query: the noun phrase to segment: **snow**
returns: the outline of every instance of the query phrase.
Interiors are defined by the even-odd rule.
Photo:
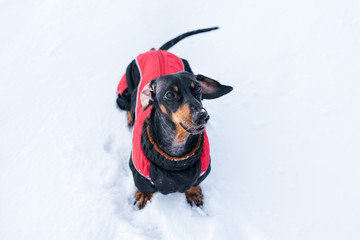
[[[178,2],[138,0],[132,1],[103,1],[63,0],[43,1],[1,0],[0,5],[0,73],[1,92],[0,99],[0,239],[242,239],[246,240],[331,239],[360,239],[360,147],[360,94],[360,2],[355,0],[303,1],[184,1]],[[134,186],[128,164],[131,145],[131,133],[126,124],[126,115],[115,107],[116,86],[127,65],[137,54],[159,46],[183,32],[210,26],[220,26],[220,30],[195,36],[181,42],[170,51],[188,60],[193,70],[233,86],[235,91],[219,99],[205,101],[205,106],[211,117],[207,129],[211,145],[212,172],[202,185],[205,196],[204,209],[188,206],[183,194],[155,195],[151,203],[140,211],[133,207]]]

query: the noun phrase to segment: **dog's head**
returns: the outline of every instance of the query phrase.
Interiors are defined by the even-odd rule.
[[[160,77],[152,81],[144,87],[140,95],[141,103],[144,110],[152,104],[155,108],[163,114],[171,119],[178,129],[184,130],[189,133],[194,135],[203,132],[206,124],[209,119],[209,116],[201,101],[203,99],[214,99],[222,96],[230,92],[233,88],[229,86],[222,85],[217,81],[201,75],[197,75],[187,72],[178,72],[178,73],[166,75]]]

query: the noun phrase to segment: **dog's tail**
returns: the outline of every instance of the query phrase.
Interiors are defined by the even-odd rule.
[[[180,35],[173,39],[167,42],[158,49],[160,50],[167,50],[174,46],[176,44],[180,41],[187,37],[200,33],[202,33],[218,29],[220,27],[212,27],[210,28],[200,29],[184,33],[185,34]]]

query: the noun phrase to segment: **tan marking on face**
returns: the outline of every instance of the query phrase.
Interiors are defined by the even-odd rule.
[[[168,115],[168,113],[164,105],[161,104],[160,107],[161,111],[165,114]]]
[[[194,88],[195,86],[195,84],[193,83],[191,83],[191,87]]]
[[[176,144],[180,144],[185,143],[188,138],[190,135],[190,133],[185,130],[182,126],[176,123],[176,129],[175,140]]]
[[[177,111],[172,114],[172,117],[175,123],[181,123],[185,126],[188,126],[193,124],[191,119],[190,108],[188,104],[184,104],[183,106],[179,107]]]
[[[173,89],[173,90],[177,92],[178,90],[178,86],[174,86]]]
[[[185,127],[189,127],[193,125],[193,123],[191,119],[190,108],[188,104],[184,104],[184,105],[180,107],[177,111],[172,114],[172,119],[175,124],[176,128],[176,137],[175,141],[178,143],[182,143],[187,140],[187,139],[190,135],[190,133],[185,130],[180,124],[180,123]]]

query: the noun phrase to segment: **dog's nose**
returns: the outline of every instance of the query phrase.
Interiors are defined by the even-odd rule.
[[[193,122],[197,125],[205,125],[209,119],[210,118],[206,110],[204,109],[200,110],[202,111],[196,113],[193,117]]]

